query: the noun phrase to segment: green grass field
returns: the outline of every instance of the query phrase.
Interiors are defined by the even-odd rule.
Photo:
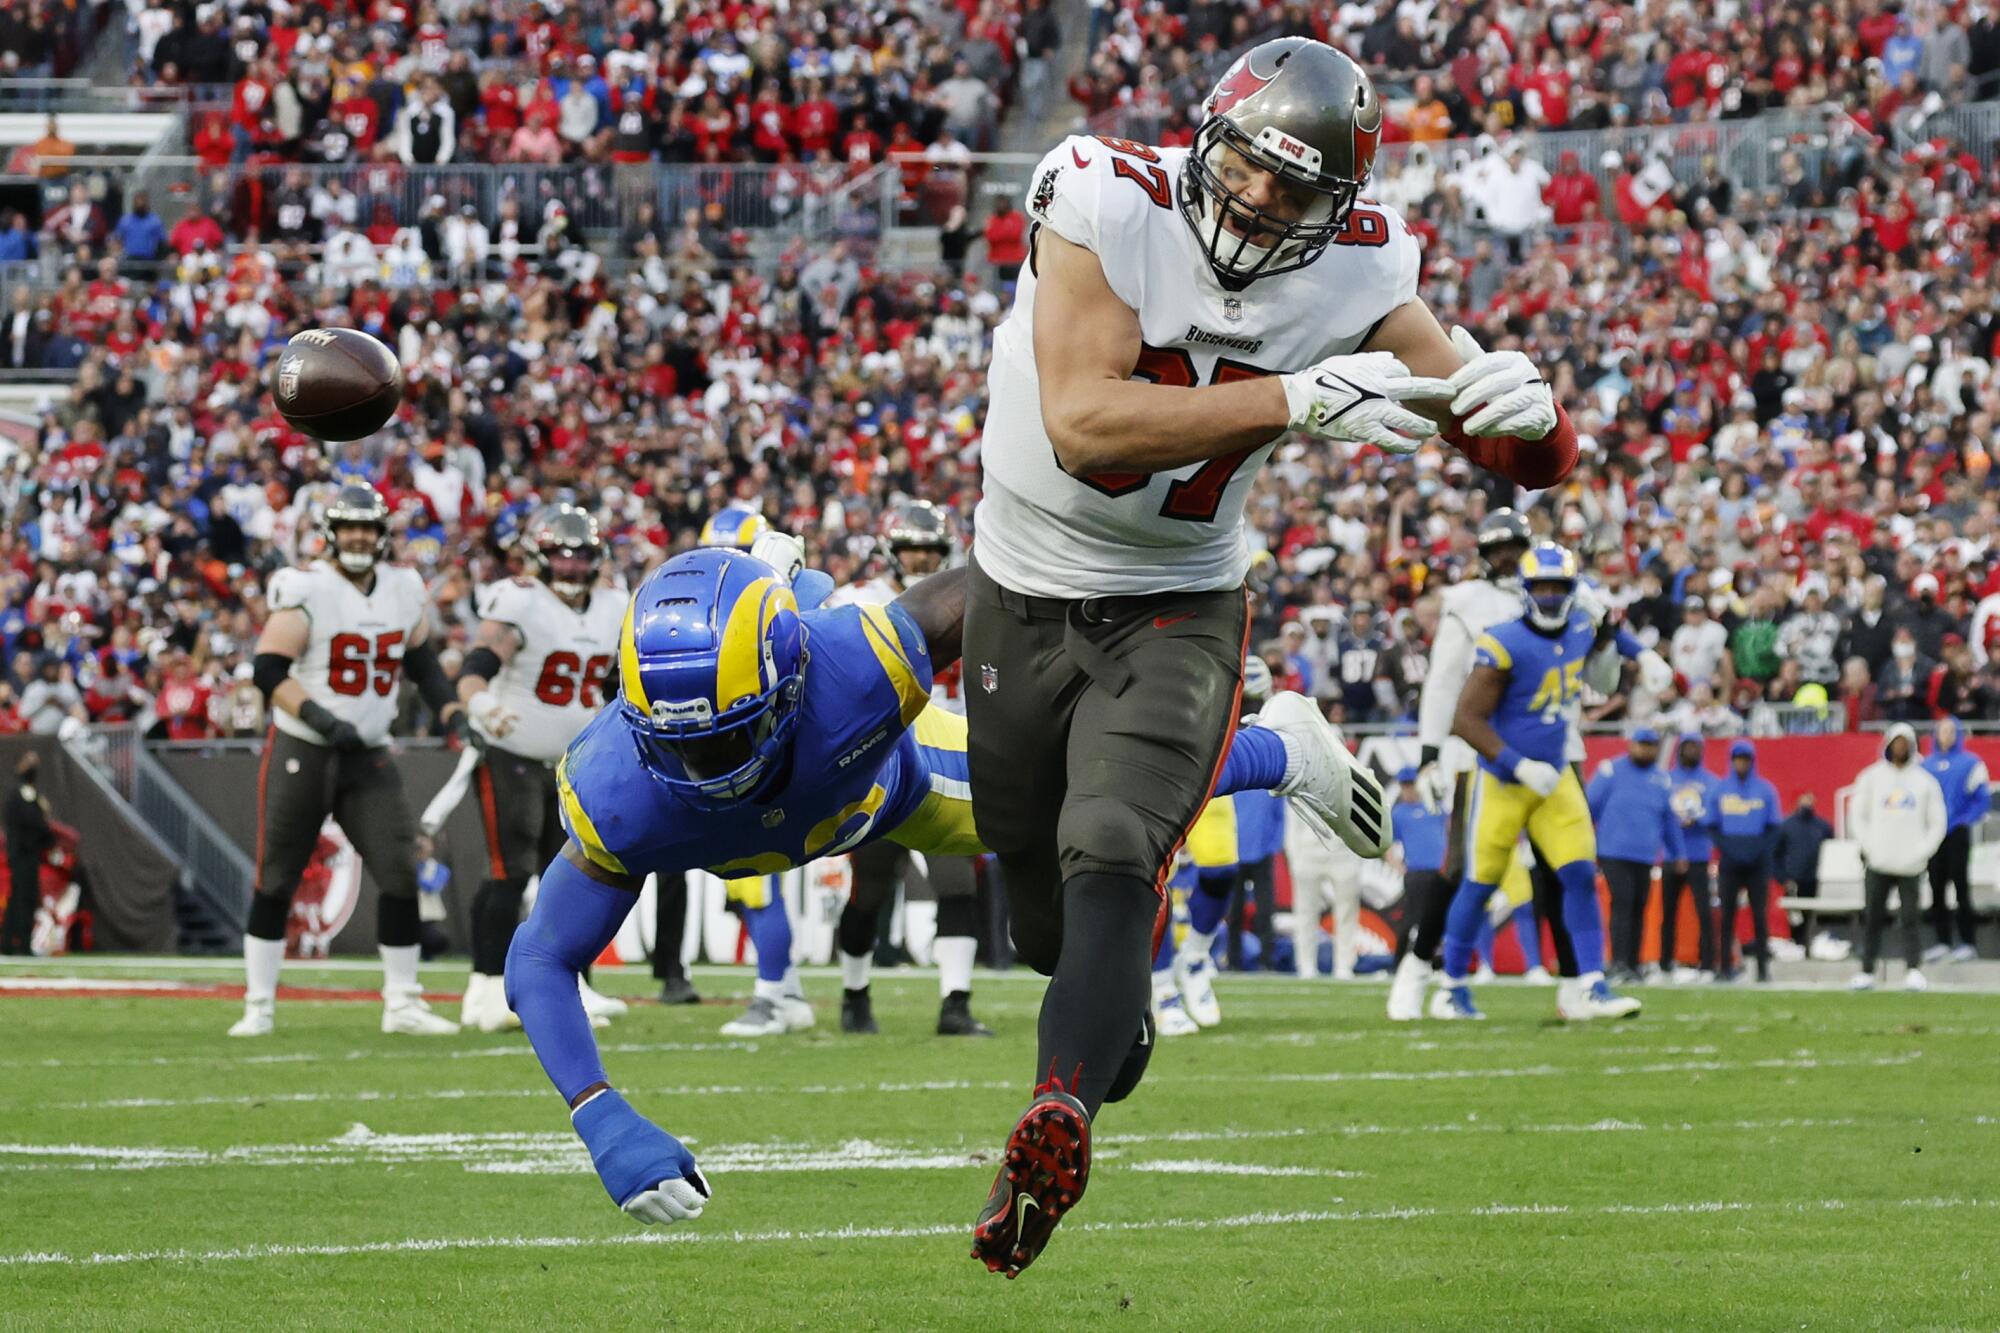
[[[1654,988],[1639,1021],[1583,1030],[1552,1023],[1553,992],[1490,987],[1487,1025],[1387,1025],[1380,987],[1225,980],[1223,1028],[1163,1045],[1135,1099],[1101,1116],[1091,1190],[1036,1266],[1010,1284],[969,1259],[967,1231],[993,1174],[992,1155],[1025,1097],[1039,984],[982,977],[976,1007],[1003,1035],[980,1043],[931,1038],[936,983],[926,974],[877,979],[881,1038],[840,1037],[828,977],[810,979],[823,1027],[803,1036],[744,1045],[716,1034],[732,1010],[642,1007],[605,1034],[610,1072],[640,1109],[693,1143],[717,1191],[706,1216],[690,1227],[645,1232],[612,1209],[519,1033],[434,1040],[381,1037],[372,1002],[282,1003],[277,1036],[253,1045],[226,1040],[232,1000],[0,998],[0,1323],[9,1328],[558,1327],[660,1328],[1964,1328],[2000,1328],[2000,998]],[[235,971],[122,970],[59,960],[41,974],[227,982]],[[373,985],[370,974],[294,969],[287,984]],[[698,977],[712,998],[742,998],[748,974]],[[638,997],[646,978],[600,975],[600,988]],[[461,972],[431,968],[427,983],[456,990]]]

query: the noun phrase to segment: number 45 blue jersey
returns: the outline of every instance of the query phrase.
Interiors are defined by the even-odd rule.
[[[1575,609],[1563,631],[1552,636],[1536,631],[1524,617],[1494,626],[1475,641],[1475,665],[1494,667],[1506,673],[1506,686],[1490,721],[1504,742],[1524,756],[1561,767],[1566,763],[1567,705],[1582,696],[1584,668],[1597,633],[1587,613]],[[1511,782],[1513,776],[1482,756],[1481,768]]]
[[[891,605],[846,606],[803,613],[807,661],[801,705],[788,768],[769,797],[708,808],[690,804],[652,775],[640,756],[644,741],[613,707],[604,709],[575,740],[557,769],[565,829],[586,857],[607,870],[637,876],[704,868],[724,878],[772,874],[888,836],[925,851],[968,855],[982,850],[973,832],[963,718],[929,706],[932,674],[925,637],[905,612]]]

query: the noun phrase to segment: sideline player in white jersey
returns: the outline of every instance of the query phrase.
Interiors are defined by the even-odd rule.
[[[272,720],[259,773],[256,879],[244,937],[246,1000],[244,1016],[229,1030],[232,1037],[270,1034],[291,899],[328,815],[337,821],[380,888],[376,925],[384,971],[382,1031],[423,1035],[454,1034],[458,1025],[428,1010],[418,978],[420,928],[414,819],[387,745],[405,672],[438,719],[462,738],[467,722],[430,642],[424,582],[412,568],[389,565],[389,507],[373,486],[351,482],[342,486],[319,520],[326,546],[321,560],[274,573],[267,589],[269,617],[256,644],[253,677],[271,705]]]
[[[599,586],[603,547],[594,517],[570,503],[542,507],[531,518],[521,534],[522,576],[498,580],[480,594],[480,624],[457,681],[457,692],[483,745],[475,779],[486,838],[488,869],[471,905],[473,969],[466,987],[460,1021],[489,1032],[519,1024],[506,1003],[502,974],[528,881],[559,852],[566,837],[561,821],[555,764],[604,702],[608,682],[616,679],[618,642],[631,598],[624,589]],[[585,1008],[596,1022],[624,1013],[624,1002],[598,994],[583,982]]]
[[[996,332],[965,637],[972,785],[981,840],[1001,857],[1019,955],[1053,979],[1045,997],[1032,1100],[1009,1136],[1003,1167],[975,1226],[973,1254],[999,1273],[1029,1265],[1087,1184],[1090,1117],[1135,1085],[1143,1069],[1151,937],[1172,855],[1206,796],[1235,714],[1247,631],[1242,513],[1256,473],[1285,432],[1405,454],[1434,434],[1521,484],[1550,486],[1574,466],[1577,439],[1537,367],[1519,351],[1483,352],[1463,329],[1448,336],[1418,296],[1419,248],[1394,210],[1360,199],[1381,134],[1383,106],[1364,72],[1342,53],[1304,38],[1284,38],[1252,48],[1219,81],[1187,150],[1074,136],[1038,164],[1029,185],[1030,253],[1011,314]],[[1352,760],[1324,820],[1359,855],[1380,857],[1389,839],[1381,785]]]
[[[893,905],[899,881],[907,894],[927,888],[936,897],[937,921],[933,952],[938,969],[941,1000],[936,1033],[945,1036],[991,1036],[991,1031],[970,1012],[971,984],[977,949],[977,871],[974,857],[926,856],[921,881],[910,850],[884,839],[851,853],[852,891],[836,927],[843,981],[841,1030],[855,1034],[878,1033],[869,990],[872,962],[884,909]],[[887,604],[948,563],[955,547],[953,519],[942,508],[928,501],[907,501],[894,506],[884,521],[881,537],[887,560],[871,579],[837,588],[826,604]],[[930,710],[963,713],[963,707],[950,697],[950,683],[940,679],[933,686],[933,701],[915,724],[920,734],[943,721]]]
[[[1443,872],[1425,902],[1407,905],[1417,918],[1397,962],[1388,1000],[1388,1018],[1411,1022],[1424,1017],[1426,993],[1452,901],[1463,870],[1467,781],[1476,761],[1470,748],[1451,734],[1459,698],[1472,671],[1475,643],[1481,634],[1521,615],[1521,596],[1516,569],[1534,539],[1526,519],[1510,508],[1487,514],[1476,537],[1484,574],[1443,589],[1440,616],[1418,709],[1420,764],[1416,780],[1420,796],[1432,810],[1450,810]],[[1532,853],[1534,864],[1529,874],[1537,917],[1549,927],[1557,958],[1559,1008],[1567,1018],[1617,1017],[1637,1010],[1638,1002],[1625,996],[1610,1002],[1616,1013],[1604,1012],[1582,992],[1578,964],[1564,918],[1561,886],[1538,853]],[[1616,644],[1605,644],[1593,655],[1586,674],[1596,688],[1615,682],[1619,664]],[[1580,764],[1584,756],[1579,707],[1572,710],[1566,747],[1570,763]],[[1639,668],[1653,686],[1667,666],[1650,650],[1639,657]],[[1581,590],[1578,604],[1601,626],[1607,611],[1601,601]],[[1455,1016],[1442,989],[1430,998],[1429,1015],[1442,1019]]]

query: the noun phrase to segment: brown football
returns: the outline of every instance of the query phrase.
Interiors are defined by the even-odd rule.
[[[363,438],[379,430],[395,411],[402,397],[403,379],[398,359],[388,346],[362,331],[343,328],[320,328],[299,333],[291,339],[277,359],[270,386],[278,410],[296,429],[323,441],[345,441]]]

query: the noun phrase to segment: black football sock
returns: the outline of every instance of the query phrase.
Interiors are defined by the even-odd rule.
[[[486,976],[503,976],[506,955],[518,923],[525,883],[522,879],[510,878],[502,880],[485,880],[475,894],[471,908],[473,971]]]
[[[1094,1116],[1129,1055],[1149,1002],[1153,931],[1160,899],[1152,883],[1138,877],[1087,872],[1067,879],[1063,889],[1064,938],[1061,953],[1040,1013],[1036,1085],[1056,1079]]]
[[[686,976],[682,960],[687,900],[686,875],[669,873],[660,875],[656,878],[656,936],[652,961],[654,977],[662,982]]]

